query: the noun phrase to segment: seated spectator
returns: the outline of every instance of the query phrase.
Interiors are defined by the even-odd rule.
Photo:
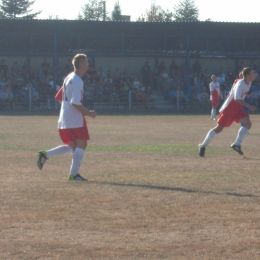
[[[152,74],[152,88],[153,90],[157,90],[158,88],[158,80],[160,75],[157,68],[156,68]]]
[[[235,79],[235,75],[234,72],[233,72],[231,67],[229,67],[226,75],[226,80],[227,84],[232,84],[233,83]]]
[[[208,92],[207,92],[205,87],[198,90],[198,101],[200,102],[200,106],[203,108],[208,108],[209,106],[209,96]]]
[[[34,87],[32,87],[31,91],[32,107],[33,110],[37,110],[40,109],[40,103],[39,94],[38,90]]]
[[[161,74],[166,72],[166,68],[165,63],[164,61],[161,61],[158,67],[158,72]]]
[[[88,109],[93,110],[94,108],[94,104],[93,93],[90,86],[86,84],[85,83],[83,97],[84,107],[85,105]]]
[[[49,63],[47,58],[45,57],[44,56],[43,61],[41,65],[40,69],[43,73],[43,74],[47,75],[48,71],[52,68],[51,67]]]
[[[25,73],[30,71],[31,67],[29,61],[29,59],[27,59],[23,62],[25,63],[22,65],[21,71],[24,71]]]
[[[39,96],[40,102],[43,103],[47,100],[47,93],[48,85],[45,80],[45,78],[41,78],[38,86]]]
[[[116,68],[116,69],[113,75],[112,76],[114,82],[117,83],[119,82],[121,73],[119,69],[120,68]]]
[[[68,75],[70,73],[74,71],[73,65],[72,64],[72,60],[70,59],[69,58],[67,63],[64,67],[64,75]]]
[[[138,80],[136,76],[135,75],[134,80],[132,83],[132,89],[138,90],[140,86],[140,82]]]
[[[12,68],[11,69],[11,73],[15,73],[16,74],[20,73],[20,69],[17,62],[14,62]]]
[[[2,89],[1,93],[2,105],[3,109],[6,109],[4,108],[9,107],[11,109],[13,106],[13,95],[11,91],[7,87],[7,85],[5,85]]]
[[[24,109],[27,109],[28,107],[28,103],[29,99],[28,95],[28,91],[23,84],[22,86],[19,90],[18,88],[17,95],[17,101],[22,105]]]
[[[103,80],[105,80],[105,79],[107,76],[105,72],[104,72],[102,67],[99,67],[99,71],[97,72],[97,76]]]
[[[211,77],[211,75],[208,70],[209,69],[205,69],[204,72],[204,77],[207,78]]]
[[[250,90],[251,93],[252,91],[252,104],[257,107],[258,107],[258,104],[259,92],[256,87],[255,84],[252,84]]]
[[[153,110],[155,107],[155,101],[153,95],[153,91],[152,91],[150,86],[149,85],[145,91],[144,90],[145,98],[145,104],[146,108],[150,108],[150,106]]]
[[[199,73],[200,70],[201,72],[201,66],[198,60],[196,59],[194,62],[193,66],[192,64],[192,69],[194,73]]]
[[[0,63],[0,77],[7,77],[8,73],[8,66],[7,66],[5,61],[3,58]]]
[[[179,66],[176,64],[174,59],[173,59],[171,64],[170,65],[169,69],[170,75],[173,71],[175,75],[175,73],[178,74],[179,70]]]

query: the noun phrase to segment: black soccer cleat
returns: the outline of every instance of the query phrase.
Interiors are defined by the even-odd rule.
[[[42,170],[43,166],[47,159],[48,159],[46,155],[46,151],[39,151],[37,163],[39,169]]]
[[[200,144],[199,147],[199,155],[200,157],[204,157],[206,148],[204,147]]]
[[[231,146],[233,150],[235,150],[238,154],[243,155],[243,153],[241,149],[241,146],[240,145],[232,144]]]
[[[88,181],[88,180],[84,178],[79,174],[77,174],[74,176],[71,174],[69,174],[68,179],[70,181],[74,181],[72,180],[77,181]]]

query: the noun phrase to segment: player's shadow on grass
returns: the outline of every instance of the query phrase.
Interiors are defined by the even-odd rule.
[[[225,195],[239,197],[253,197],[258,198],[259,196],[251,194],[243,194],[232,192],[222,192],[224,193],[208,191],[190,189],[182,188],[171,187],[161,186],[157,186],[140,184],[122,183],[108,182],[104,182],[90,181],[87,183],[92,184],[110,185],[112,186],[131,187],[133,187],[147,189],[161,190],[168,191],[174,191],[178,192],[191,193],[205,194],[220,195]]]

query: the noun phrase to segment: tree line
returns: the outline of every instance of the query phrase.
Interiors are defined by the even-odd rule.
[[[151,4],[151,6],[135,21],[142,22],[161,22],[184,21],[199,21],[199,10],[196,5],[194,0],[181,0],[178,4],[174,6],[172,11],[167,9],[168,10],[164,10],[160,5],[158,5],[155,0]],[[81,10],[78,15],[75,19],[81,20],[98,21],[118,21],[123,20],[122,12],[119,0],[116,0],[113,11],[111,13],[106,10],[106,2],[103,0],[87,0],[86,4],[81,7]],[[37,17],[42,11],[33,12],[32,7],[36,0],[2,0],[0,6],[0,18],[4,18],[13,19],[21,18],[36,19]],[[50,15],[47,19],[59,19],[59,15]]]

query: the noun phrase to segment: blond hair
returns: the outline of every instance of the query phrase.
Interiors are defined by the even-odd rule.
[[[76,70],[80,68],[81,64],[85,62],[87,58],[87,55],[80,53],[82,54],[77,54],[73,57],[72,62],[73,67],[74,67]]]

